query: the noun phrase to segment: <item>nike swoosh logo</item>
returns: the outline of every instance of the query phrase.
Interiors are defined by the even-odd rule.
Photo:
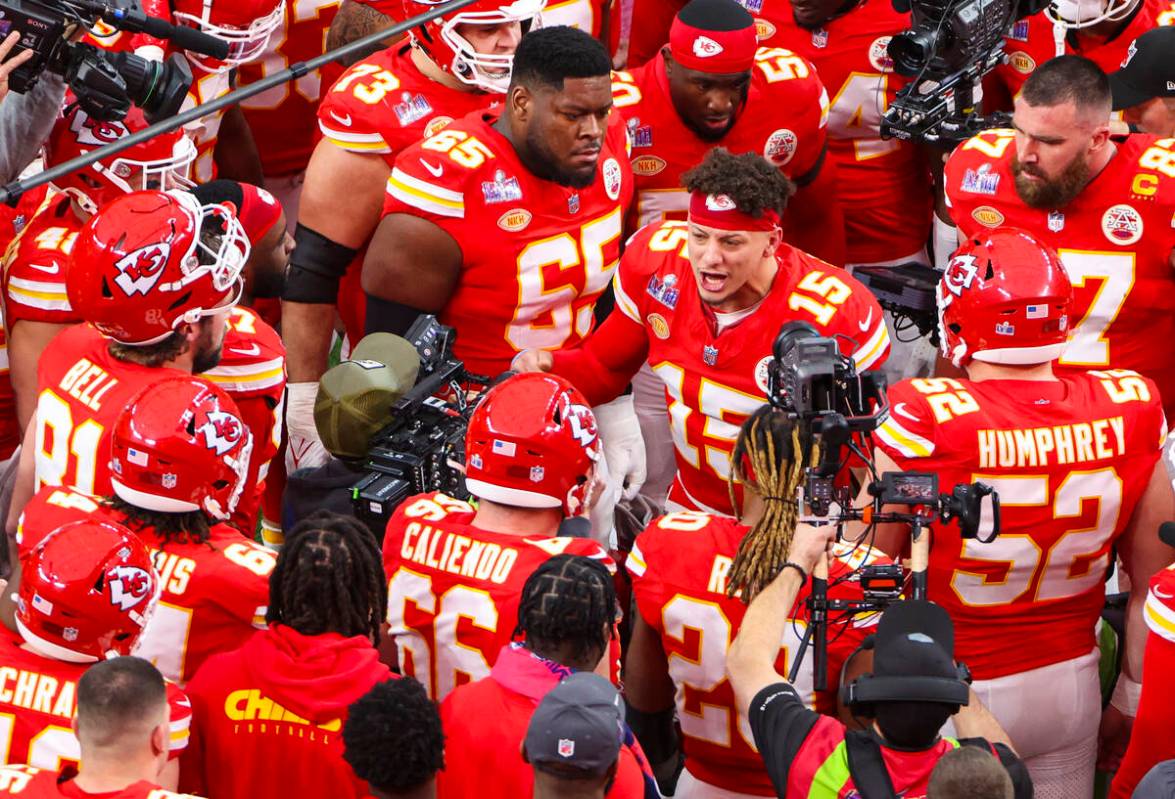
[[[252,356],[260,354],[260,349],[258,345],[254,343],[248,348],[243,348],[237,347],[229,348],[231,352],[248,356]]]
[[[60,270],[59,265],[55,264],[47,266],[29,263],[29,267],[48,274],[57,274]]]
[[[893,412],[913,421],[920,421],[919,417],[912,414],[906,410],[906,403],[902,402],[893,406]]]
[[[330,116],[341,125],[346,126],[350,126],[352,122],[352,118],[350,114],[348,114],[341,116],[332,111],[331,110]]]
[[[867,316],[864,321],[859,323],[859,327],[862,332],[867,331],[871,325],[872,317],[872,309],[871,307]]]
[[[440,178],[443,174],[443,166],[434,166],[422,158],[418,161],[436,178]]]
[[[1170,599],[1175,598],[1175,595],[1163,591],[1157,587],[1152,589],[1156,596],[1162,599]]]

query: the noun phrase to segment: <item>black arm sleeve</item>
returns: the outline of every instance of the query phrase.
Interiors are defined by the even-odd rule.
[[[339,282],[358,251],[335,242],[310,228],[298,224],[295,233],[295,247],[291,257],[282,298],[286,301],[310,304],[336,304]]]
[[[365,335],[377,332],[386,332],[401,336],[405,335],[417,318],[425,312],[415,308],[392,301],[386,300],[366,294]]]
[[[750,705],[749,720],[755,743],[764,762],[765,767],[779,796],[787,795],[789,768],[818,719],[818,714],[806,708],[792,685],[782,682],[765,687],[756,695]]]

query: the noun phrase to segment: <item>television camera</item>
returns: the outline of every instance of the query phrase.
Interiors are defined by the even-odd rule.
[[[22,35],[15,51],[31,50],[36,54],[9,76],[9,89],[22,94],[33,88],[45,70],[61,75],[89,117],[106,121],[122,120],[132,104],[140,107],[151,123],[177,114],[193,81],[191,69],[182,53],[174,53],[163,63],[125,52],[109,52],[71,39],[79,32],[91,29],[99,19],[120,31],[141,32],[173,42],[177,47],[224,59],[228,52],[226,43],[193,28],[173,25],[168,21],[145,15],[137,0],[0,0],[0,38],[16,30]]]
[[[911,472],[877,473],[870,457],[870,434],[888,417],[885,376],[876,372],[858,372],[852,358],[841,354],[836,339],[820,335],[812,326],[801,321],[784,324],[774,344],[768,376],[768,399],[772,405],[809,424],[823,446],[819,463],[807,468],[800,496],[800,522],[822,524],[865,523],[867,536],[876,524],[900,523],[910,526],[912,536],[910,576],[912,598],[925,600],[930,538],[928,531],[932,524],[958,523],[962,537],[990,542],[999,532],[999,498],[992,488],[982,483],[955,485],[949,493],[941,493],[936,474]],[[826,688],[827,640],[829,612],[847,616],[879,612],[901,597],[906,578],[900,565],[865,565],[850,577],[861,582],[863,600],[829,600],[827,563],[813,573],[811,591],[807,604],[810,619],[789,679],[796,680],[805,647],[812,644],[817,691]],[[867,492],[872,501],[855,508],[851,487],[836,480],[847,463],[847,453],[856,455],[868,470]],[[990,525],[990,532],[981,538],[981,531]]]

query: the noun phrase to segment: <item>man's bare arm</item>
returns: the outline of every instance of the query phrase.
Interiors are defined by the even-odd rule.
[[[459,245],[448,233],[431,221],[408,214],[389,214],[380,221],[363,266],[362,285],[365,293],[371,297],[428,313],[440,312],[455,291],[460,276],[463,256]],[[380,321],[368,318],[368,329],[379,329]]]

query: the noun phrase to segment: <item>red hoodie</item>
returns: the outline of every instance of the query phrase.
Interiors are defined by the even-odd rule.
[[[297,796],[329,796],[334,799],[369,796],[366,783],[356,777],[342,758],[341,730],[347,707],[377,683],[393,677],[368,639],[361,636],[348,638],[332,633],[307,637],[279,623],[257,633],[239,649],[208,658],[185,688],[193,704],[193,737],[181,761],[181,787],[183,791],[225,799],[285,799]]]

